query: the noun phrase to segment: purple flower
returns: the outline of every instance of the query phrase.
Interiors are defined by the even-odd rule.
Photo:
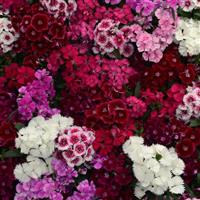
[[[67,200],[92,200],[94,198],[96,190],[95,186],[93,182],[89,183],[88,179],[83,181],[77,186],[77,190],[79,191],[74,192],[74,194],[70,197],[67,198]]]
[[[41,70],[37,70],[35,73],[35,78],[36,78],[33,82],[29,83],[25,86],[21,87],[19,90],[19,98],[17,99],[18,105],[18,110],[24,120],[30,120],[33,116],[33,114],[41,115],[44,117],[48,117],[61,112],[57,109],[53,109],[49,107],[49,102],[55,95],[55,91],[53,87],[53,79],[45,69]]]

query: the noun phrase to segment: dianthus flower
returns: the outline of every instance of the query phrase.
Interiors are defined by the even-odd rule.
[[[13,46],[13,43],[17,40],[19,36],[16,31],[13,27],[11,22],[9,18],[10,18],[9,13],[10,12],[0,10],[0,14],[5,16],[7,17],[1,17],[0,20],[0,52],[5,53],[11,50]]]
[[[63,77],[70,89],[74,92],[83,88],[88,88],[86,87],[94,88],[97,86],[101,87],[105,82],[108,82],[109,86],[116,90],[121,90],[125,84],[127,84],[131,76],[136,74],[136,72],[130,65],[127,59],[117,60],[102,59],[98,56],[89,56],[80,54],[77,47],[71,45],[67,45],[62,51],[63,55],[66,60],[66,69],[63,73]]]
[[[17,52],[30,52],[28,53],[34,52],[34,54],[37,58],[42,56],[43,57],[47,55],[52,49],[60,47],[66,44],[67,39],[66,34],[66,27],[64,24],[64,20],[59,19],[54,16],[53,12],[57,10],[53,10],[54,6],[51,10],[47,4],[51,4],[52,1],[45,1],[40,0],[45,4],[37,3],[29,4],[28,2],[24,2],[23,4],[16,6],[11,10],[12,22],[15,29],[19,33],[19,37],[17,41],[14,46],[14,50]],[[49,13],[45,10],[46,6],[48,7],[47,9]],[[61,10],[59,15],[63,15]],[[63,3],[56,4],[61,6]],[[52,3],[57,3],[54,0]]]
[[[56,18],[58,18],[64,21],[68,18],[76,11],[77,7],[76,1],[74,0],[68,0],[67,2],[63,0],[40,0],[40,2],[48,11],[48,13],[52,14]]]
[[[49,100],[51,100],[55,95],[55,91],[53,87],[53,80],[51,76],[49,76],[49,74],[45,69],[43,70],[39,70],[35,72],[35,79],[34,81],[29,83],[25,86],[22,86],[19,90],[19,96],[17,100],[18,106],[18,110],[20,114],[24,120],[30,120],[33,116],[34,113],[37,113],[39,115],[46,117],[51,116],[60,112],[58,109],[51,109],[49,105]]]
[[[57,138],[58,134],[73,125],[73,119],[71,118],[63,117],[60,115],[53,115],[50,119],[46,120],[41,116],[36,117],[32,119],[29,123],[27,127],[22,128],[18,133],[18,138],[16,138],[16,147],[21,149],[20,150],[21,152],[25,154],[29,154],[36,157],[47,158],[51,156],[54,151],[55,147],[55,142],[53,141]]]
[[[29,182],[18,184],[16,188],[17,192],[14,199],[17,200],[24,200],[28,198],[29,199],[42,199],[47,198],[51,200],[63,200],[63,198],[62,194],[56,191],[57,189],[55,181],[51,178],[46,177],[42,179],[31,179]]]
[[[147,108],[145,103],[141,100],[133,96],[129,97],[126,100],[127,104],[131,111],[131,116],[137,118],[143,116],[144,113],[146,112]]]
[[[133,170],[135,175],[139,182],[137,184],[135,190],[135,196],[139,198],[143,197],[146,191],[151,191],[157,195],[161,195],[165,193],[168,189],[172,193],[179,194],[183,194],[184,190],[183,181],[180,175],[183,174],[184,169],[185,165],[183,161],[179,158],[177,154],[173,148],[169,149],[162,145],[158,145],[158,144],[150,146],[145,146],[143,143],[144,141],[142,137],[133,136],[129,138],[129,140],[123,145],[123,149],[124,153],[128,154],[129,158],[133,161]]]
[[[200,21],[199,21],[192,19],[185,18],[181,18],[180,20],[179,18],[178,25],[176,31],[175,38],[177,42],[178,40],[179,46],[179,51],[182,56],[188,56],[198,55],[200,52],[200,43],[198,38],[200,27]]]
[[[181,1],[181,7],[184,11],[189,12],[187,11],[192,11],[194,9],[198,9],[200,6],[200,2],[197,0],[185,0]]]
[[[74,192],[72,196],[67,198],[67,200],[92,200],[94,198],[96,190],[94,183],[92,182],[89,183],[88,179],[83,181],[77,186],[77,190],[79,191]]]
[[[183,99],[183,103],[179,105],[177,109],[176,110],[176,115],[177,119],[183,120],[183,121],[187,123],[191,120],[189,119],[199,119],[200,115],[200,88],[197,86],[193,85],[193,87],[190,87],[190,85],[187,89],[187,94],[184,95]]]
[[[63,134],[62,131],[58,137],[58,141],[56,145],[58,150],[63,153],[62,154],[63,158],[65,159],[68,165],[72,167],[76,166],[80,166],[82,164],[86,161],[91,161],[93,158],[94,150],[92,144],[95,138],[95,136],[94,132],[88,130],[84,127],[73,126],[64,130]]]
[[[18,136],[16,139],[16,147],[20,149],[21,153],[28,154],[27,162],[17,166],[15,170],[15,174],[16,178],[23,182],[31,179],[29,178],[38,178],[42,175],[46,173],[51,171],[50,167],[51,157],[54,152],[55,148],[55,140],[60,132],[62,132],[66,129],[73,125],[73,119],[71,118],[62,117],[61,115],[54,115],[53,117],[47,120],[40,116],[33,118],[29,123],[27,127],[23,128],[18,132]]]

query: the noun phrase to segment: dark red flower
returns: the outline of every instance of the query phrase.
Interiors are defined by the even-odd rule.
[[[183,158],[187,158],[191,156],[192,156],[196,149],[195,144],[191,141],[193,140],[188,139],[184,139],[176,145],[176,150],[179,156]]]
[[[108,103],[103,103],[99,105],[97,105],[96,109],[96,113],[97,117],[99,117],[104,123],[108,124],[112,124],[114,122],[114,118],[113,114],[111,114],[108,107]]]
[[[13,145],[14,147],[14,143],[16,135],[16,130],[12,124],[8,122],[5,121],[1,123],[0,128],[0,146],[3,147]]]
[[[102,155],[106,155],[110,152],[112,151],[113,147],[113,138],[110,132],[111,131],[105,130],[98,130],[97,132],[96,130],[95,137],[96,137],[95,140],[93,144],[94,149]]]
[[[0,199],[4,200],[8,200],[13,199],[15,191],[15,183],[14,185],[15,178],[13,173],[15,165],[15,161],[14,163],[13,159],[6,159],[4,160],[0,160]]]
[[[26,28],[27,27],[30,25],[31,21],[31,16],[29,15],[25,15],[22,20],[22,26]]]
[[[63,25],[58,23],[53,23],[50,28],[49,32],[52,36],[53,39],[64,39],[65,37],[65,29]]]
[[[186,134],[186,138],[190,139],[194,144],[199,145],[200,145],[200,129],[198,128],[190,128],[192,129],[188,129],[191,131],[187,131]]]
[[[37,14],[36,14],[32,17],[31,24],[34,29],[38,32],[42,32],[48,29],[48,25],[49,19],[48,15],[47,15],[43,13],[39,13]]]
[[[40,39],[42,35],[41,33],[36,31],[32,26],[29,26],[26,31],[26,35],[28,39],[32,41],[36,41]]]
[[[115,176],[115,182],[119,184],[120,185],[128,185],[132,180],[132,174],[130,169],[126,168],[124,166],[122,167],[117,170],[117,174]]]
[[[183,83],[187,84],[192,83],[192,82],[195,78],[196,77],[195,68],[193,64],[187,64],[185,67],[181,68],[180,67],[179,73],[179,77],[182,81]]]

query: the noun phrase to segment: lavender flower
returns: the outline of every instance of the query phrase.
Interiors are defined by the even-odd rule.
[[[83,181],[77,186],[77,190],[79,191],[74,192],[73,196],[67,198],[67,200],[92,200],[94,198],[96,190],[95,186],[93,182],[89,183],[88,179]]]
[[[41,199],[48,198],[51,200],[61,200],[63,199],[62,194],[58,193],[56,190],[56,183],[52,180],[54,179],[50,178],[45,177],[44,179],[38,180],[33,179],[30,181],[25,183],[21,183],[17,185],[16,190],[17,190],[17,194],[15,196],[14,200],[19,200],[36,199]]]

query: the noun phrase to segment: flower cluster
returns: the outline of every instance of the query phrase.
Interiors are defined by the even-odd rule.
[[[181,5],[181,8],[185,11],[192,11],[194,9],[198,9],[200,6],[200,2],[197,0],[183,0],[180,5]]]
[[[94,142],[95,137],[93,132],[81,127],[75,126],[73,126],[69,128],[64,130],[63,134],[60,133],[57,144],[57,149],[62,152],[62,155],[64,159],[65,159],[69,166],[73,167],[75,166],[79,166],[85,162],[86,161],[91,161],[93,157],[94,151],[92,146],[93,140]]]
[[[95,196],[95,192],[96,190],[95,186],[93,182],[89,183],[88,180],[84,180],[86,181],[82,181],[77,187],[77,190],[79,191],[75,192],[74,193],[71,197],[67,198],[67,200],[75,200],[79,199],[90,200]]]
[[[200,87],[194,85],[193,87],[188,87],[187,89],[187,93],[183,98],[183,103],[181,105],[180,104],[176,110],[176,117],[181,120],[185,121],[186,123],[190,121],[191,118],[195,119],[199,119],[200,117]]]
[[[19,96],[17,100],[18,104],[18,110],[22,116],[23,120],[29,120],[33,117],[34,113],[38,113],[37,114],[45,117],[50,116],[54,114],[58,114],[60,110],[56,109],[51,109],[49,105],[49,100],[51,100],[55,95],[55,91],[53,87],[53,81],[51,76],[49,76],[49,72],[44,69],[45,70],[39,70],[35,72],[35,80],[32,81],[34,82],[29,83],[25,86],[22,86],[19,90]]]
[[[28,154],[27,163],[23,163],[22,165],[18,165],[15,169],[15,175],[20,181],[24,182],[32,178],[37,178],[46,173],[51,171],[48,164],[50,162],[52,154],[54,153],[55,147],[55,140],[60,132],[62,132],[66,129],[73,125],[73,119],[60,116],[61,115],[54,115],[53,117],[47,120],[40,116],[32,119],[27,127],[23,128],[18,132],[18,136],[16,139],[16,147],[20,149],[21,153]]]
[[[40,0],[40,3],[47,9],[48,13],[52,14],[56,18],[58,18],[62,20],[66,20],[68,18],[76,11],[77,5],[75,0],[68,0],[67,2],[63,0]]]
[[[49,53],[50,48],[56,48],[66,43],[66,28],[64,25],[64,20],[59,19],[57,15],[53,16],[58,9],[55,5],[55,11],[53,4],[55,4],[60,8],[67,9],[66,2],[64,1],[57,4],[56,1],[40,1],[41,4],[34,4],[30,5],[29,3],[23,3],[22,5],[16,6],[11,10],[12,16],[13,14],[12,21],[15,29],[19,33],[19,37],[17,41],[14,46],[14,50],[17,52],[34,52],[35,56],[39,57],[45,54],[45,53]],[[74,5],[74,1],[70,1],[73,3],[69,5],[69,8],[74,8],[70,5]],[[62,16],[62,10],[59,14]],[[47,12],[45,9],[47,6]]]
[[[180,18],[178,24],[176,31],[175,38],[178,41],[179,45],[179,51],[181,55],[185,56],[190,55],[190,56],[197,55],[200,53],[199,49],[200,45],[200,43],[198,37],[200,30],[200,22],[193,19],[184,18]]]
[[[198,37],[200,30],[200,0],[0,0],[0,162],[0,199],[7,200],[47,199],[52,200],[126,200],[141,199],[186,200],[198,199],[200,194],[200,113],[200,43]]]
[[[72,183],[74,183],[74,177],[75,179],[78,175],[77,171],[70,167],[66,166],[65,162],[62,161],[54,158],[51,163],[53,171],[54,172],[56,176],[55,181],[53,178],[46,176],[44,178],[40,179],[32,179],[27,182],[21,183],[18,184],[16,188],[17,192],[16,196],[15,194],[15,200],[19,200],[27,198],[33,199],[31,198],[38,199],[48,198],[51,199],[63,199],[63,198],[62,194],[57,191],[58,187],[61,191],[66,191],[65,187],[69,186]]]
[[[158,195],[162,195],[165,191],[169,189],[171,193],[180,194],[184,192],[183,180],[180,176],[183,172],[185,166],[183,160],[179,159],[174,149],[168,149],[164,146],[158,144],[150,146],[145,146],[143,143],[143,138],[138,137],[134,136],[135,137],[130,137],[128,141],[123,145],[123,150],[129,157],[133,162],[133,170],[135,175],[139,182],[136,187],[135,191],[135,195],[139,198],[143,197],[146,191],[150,191]]]
[[[13,26],[9,18],[8,17],[8,11],[3,12],[1,9],[0,14],[5,17],[1,17],[0,20],[0,52],[5,53],[9,51],[13,48],[13,43],[17,40],[19,36],[13,27]]]
[[[132,39],[133,41],[134,35],[134,29],[131,27],[126,26],[120,29],[119,28],[119,22],[114,22],[113,20],[109,19],[103,19],[96,27],[94,31],[94,40],[96,45],[93,49],[94,53],[109,54],[107,55],[115,56],[114,53],[115,50],[118,50],[120,54],[126,57],[130,57],[133,53],[134,52],[134,48],[132,44],[128,42]]]
[[[139,20],[144,21],[147,25],[145,26],[147,27],[138,25],[134,28],[133,32],[135,33],[136,37],[135,41],[138,49],[138,51],[143,53],[143,58],[147,61],[156,62],[156,63],[160,61],[163,56],[163,52],[170,43],[171,45],[173,38],[174,33],[175,35],[176,23],[176,16],[174,19],[173,14],[173,9],[175,9],[179,1],[174,1],[173,3],[169,1],[165,2],[161,1],[155,1],[148,0],[144,2],[137,1],[133,0],[127,0],[127,4],[131,6],[132,8],[136,10],[137,13],[140,13]],[[156,17],[158,21],[158,25],[154,30],[149,33],[148,28],[149,30],[152,25],[151,24],[151,19],[154,12],[155,12],[155,17]],[[167,9],[171,6],[171,10]],[[147,18],[150,17],[149,19]]]

